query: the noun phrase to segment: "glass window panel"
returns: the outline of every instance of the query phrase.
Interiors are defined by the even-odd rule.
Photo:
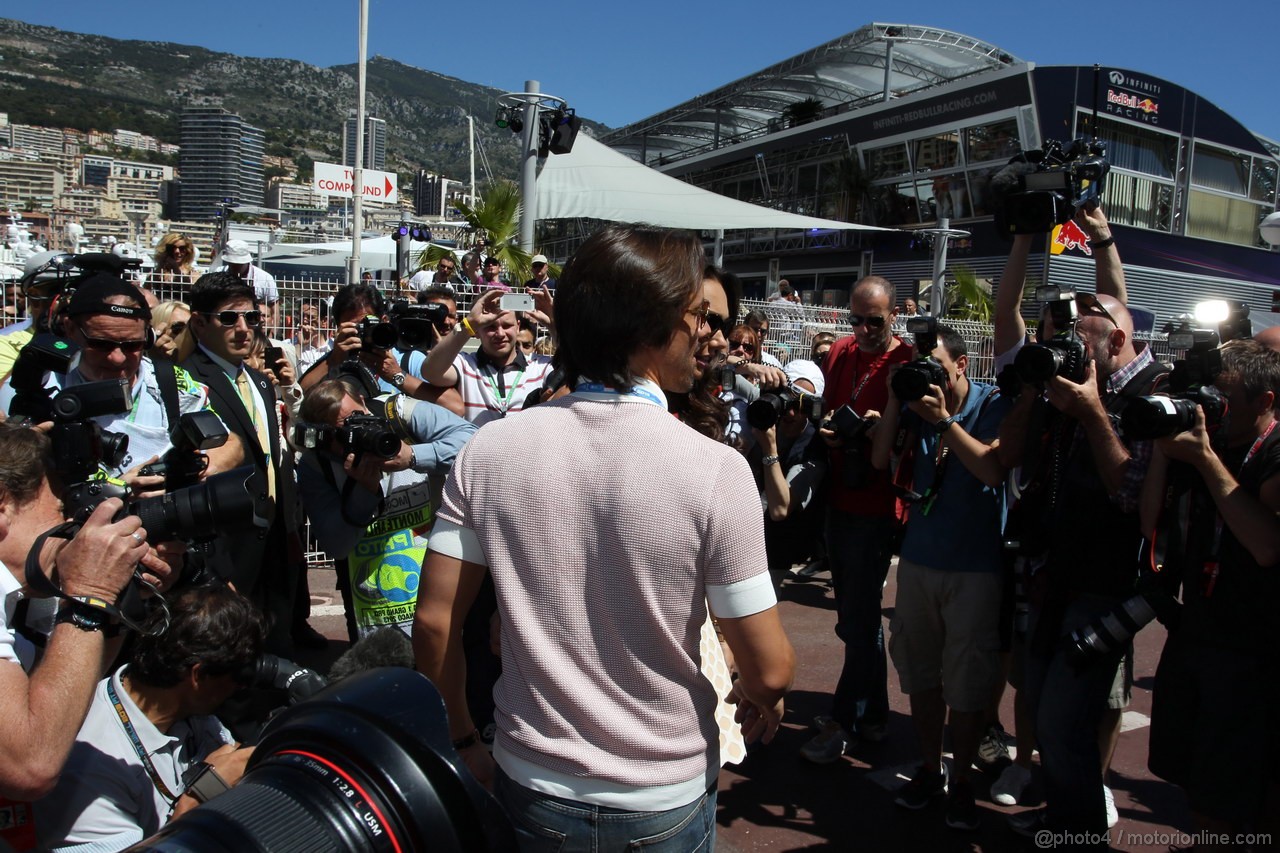
[[[1105,207],[1108,220],[1115,223],[1157,230],[1168,231],[1171,225],[1173,192],[1170,185],[1129,174],[1113,172],[1109,176],[1103,202]]]
[[[922,215],[926,221],[942,217],[956,219],[973,216],[973,212],[970,204],[965,172],[952,172],[945,174],[940,174],[919,183]]]
[[[1274,202],[1276,197],[1277,173],[1276,163],[1259,158],[1255,158],[1253,164],[1253,175],[1250,187],[1250,197],[1255,200],[1270,203]]]
[[[1193,185],[1244,196],[1248,196],[1248,184],[1251,166],[1251,158],[1245,155],[1238,154],[1197,144],[1194,151],[1192,175]]]
[[[895,177],[909,174],[910,168],[907,158],[907,150],[904,143],[896,144],[871,150],[866,153],[868,168],[868,176],[872,180]]]
[[[899,183],[873,187],[871,191],[873,208],[875,215],[875,224],[890,227],[906,224],[917,224],[921,221],[920,214],[920,203],[917,195],[915,182],[908,181]],[[928,219],[934,218],[930,212]]]
[[[1006,161],[1021,150],[1016,119],[1010,119],[968,128],[964,131],[966,142],[966,157],[969,164],[991,161]]]
[[[959,133],[954,131],[952,132],[925,137],[914,141],[914,165],[917,173],[952,168],[959,164]]]
[[[1240,199],[1192,190],[1187,219],[1187,232],[1189,236],[1201,237],[1235,244],[1254,246],[1262,245],[1258,227],[1263,217],[1270,212],[1269,207]]]
[[[1112,166],[1168,179],[1174,178],[1177,162],[1177,138],[1172,136],[1099,116],[1099,136],[1106,144],[1106,156]],[[1087,131],[1091,120],[1091,114],[1080,112],[1078,116],[1077,135],[1093,135]]]
[[[818,185],[818,165],[807,165],[799,168],[797,178],[797,191],[801,194],[812,194],[816,192]]]

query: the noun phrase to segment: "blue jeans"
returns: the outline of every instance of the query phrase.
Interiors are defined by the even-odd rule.
[[[881,607],[883,587],[892,557],[892,544],[897,522],[893,517],[870,517],[851,515],[830,507],[826,522],[826,541],[837,606],[836,633],[844,644],[844,662],[833,700],[832,717],[851,733],[861,726],[884,726],[888,719],[887,667]]]
[[[656,853],[712,853],[715,845],[716,791],[714,787],[690,804],[659,812],[636,812],[593,805],[539,793],[514,782],[499,768],[495,768],[494,794],[507,811],[515,828],[521,853],[593,853],[597,851],[644,850]]]
[[[1125,649],[1120,649],[1077,671],[1065,660],[1061,638],[1092,620],[1095,616],[1112,611],[1122,599],[1108,596],[1080,595],[1067,606],[1050,657],[1029,648],[1026,658],[1025,688],[1031,714],[1036,721],[1036,740],[1041,757],[1048,821],[1053,829],[1099,835],[1107,830],[1102,785],[1102,771],[1097,732]],[[1033,607],[1028,641],[1035,637],[1041,612]]]

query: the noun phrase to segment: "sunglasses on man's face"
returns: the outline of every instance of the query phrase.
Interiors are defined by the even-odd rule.
[[[700,308],[692,310],[688,313],[698,317],[700,325],[705,324],[711,335],[721,332],[728,324],[727,318],[713,311],[711,311],[708,304],[704,303]]]
[[[226,310],[218,312],[204,312],[205,316],[215,320],[221,325],[227,327],[234,327],[240,318],[244,319],[246,325],[250,328],[260,326],[262,319],[262,314],[260,310],[253,309],[244,311]]]
[[[85,337],[85,347],[99,352],[110,353],[117,349],[126,354],[134,354],[140,352],[146,345],[146,340],[127,340],[123,341]]]
[[[880,328],[885,325],[886,319],[884,315],[868,315],[850,314],[849,319],[851,326],[856,327],[866,324],[868,328]]]

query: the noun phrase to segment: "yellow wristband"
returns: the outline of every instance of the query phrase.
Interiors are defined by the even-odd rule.
[[[461,320],[461,325],[470,337],[475,337],[477,333],[471,323],[468,315]]]

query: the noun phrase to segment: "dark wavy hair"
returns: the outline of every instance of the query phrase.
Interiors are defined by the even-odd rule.
[[[565,265],[556,292],[557,349],[556,360],[568,376],[593,380],[622,390],[631,388],[630,358],[644,348],[661,348],[668,344],[702,285],[705,259],[700,239],[693,232],[668,230],[642,225],[611,225],[591,236]]]
[[[247,299],[257,306],[256,294],[253,287],[247,284],[236,274],[227,270],[221,270],[203,275],[193,285],[187,300],[193,313],[208,313],[218,311],[222,305],[237,299]]]
[[[0,488],[18,508],[30,502],[37,494],[47,472],[53,471],[50,440],[45,434],[29,428],[0,422]]]
[[[217,582],[187,588],[169,599],[169,627],[157,636],[139,635],[131,653],[128,675],[139,682],[156,687],[176,686],[196,664],[202,664],[202,673],[212,676],[235,674],[256,660],[262,653],[266,630],[265,618],[250,601],[223,583]],[[163,611],[150,616],[146,627],[158,627]]]
[[[368,284],[350,284],[339,287],[333,297],[332,316],[335,322],[342,322],[342,318],[354,307],[360,305],[367,305],[375,316],[382,317],[387,310],[384,296],[378,288]]]
[[[675,415],[685,424],[701,434],[721,443],[726,443],[726,432],[729,421],[729,406],[720,396],[722,370],[728,363],[721,353],[713,359],[688,393],[666,393],[670,413]]]

